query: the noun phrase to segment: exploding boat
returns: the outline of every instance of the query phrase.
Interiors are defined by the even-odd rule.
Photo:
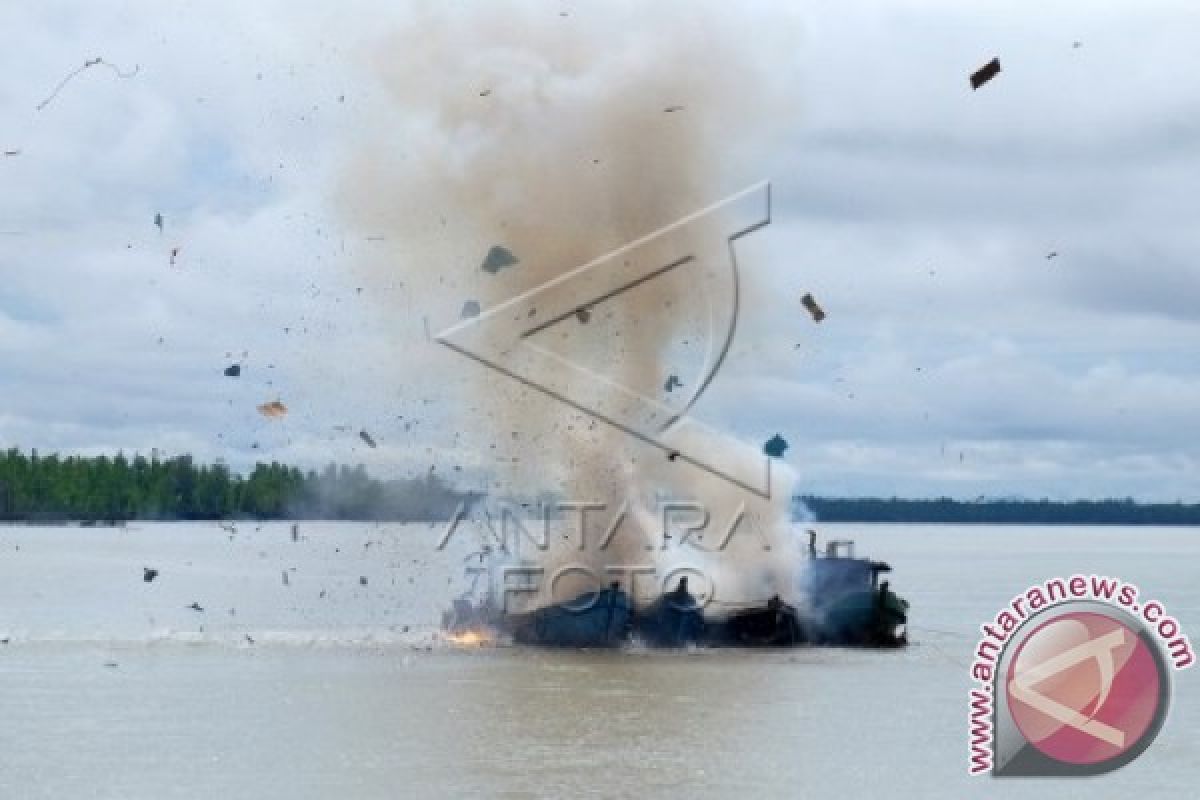
[[[572,600],[511,611],[490,581],[486,591],[479,592],[479,571],[470,589],[454,601],[452,608],[443,615],[443,630],[452,638],[482,631],[503,635],[520,644],[549,647],[612,648],[635,639],[647,646],[673,648],[695,645],[713,647],[786,647],[802,645],[893,647],[905,645],[908,602],[896,595],[879,576],[892,570],[887,563],[856,557],[852,540],[831,540],[823,553],[817,552],[815,532],[810,531],[807,559],[796,590],[803,603],[791,604],[776,594],[760,605],[709,608],[689,591],[687,577],[681,577],[673,590],[666,592],[642,608],[636,608],[629,594],[616,581],[607,587],[577,594]],[[527,588],[517,587],[517,592],[533,592]],[[487,554],[477,554],[483,563]]]
[[[609,648],[618,646],[628,641],[631,628],[632,603],[627,593],[615,582],[603,589],[580,593],[567,602],[549,604],[526,610],[510,610],[502,592],[498,595],[495,586],[489,582],[487,589],[481,593],[478,586],[480,573],[476,572],[472,588],[454,600],[452,608],[443,614],[442,629],[452,639],[458,639],[467,634],[487,632],[479,638],[490,641],[495,633],[508,636],[514,643],[547,647]],[[479,554],[482,561],[486,554]]]
[[[607,588],[579,595],[567,603],[547,605],[529,612],[506,615],[499,621],[517,643],[543,646],[584,648],[593,647],[615,647],[627,640],[630,626],[631,604],[628,596],[616,582]]]
[[[750,606],[733,611],[708,624],[705,643],[714,646],[767,647],[793,646],[810,642],[811,638],[804,620],[795,607],[784,601],[776,594],[770,598],[764,606]]]
[[[702,607],[697,599],[688,589],[688,577],[682,576],[673,591],[664,593],[650,605],[633,616],[632,631],[639,641],[654,647],[681,647],[706,641],[706,625]]]
[[[888,563],[855,557],[853,540],[832,540],[827,543],[825,555],[816,554],[815,532],[810,532],[810,565],[804,573],[805,579],[804,593],[811,601],[809,628],[812,641],[817,644],[858,645],[886,647],[907,644],[906,631],[908,603],[890,590],[888,580],[880,581],[880,575],[892,571]]]

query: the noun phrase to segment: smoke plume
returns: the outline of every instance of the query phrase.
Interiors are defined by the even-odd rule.
[[[728,4],[688,2],[577,7],[538,3],[439,8],[422,12],[404,29],[386,33],[370,64],[384,89],[374,123],[346,168],[338,198],[352,223],[385,239],[381,255],[358,266],[375,287],[403,282],[403,296],[381,293],[398,323],[423,314],[436,329],[454,322],[464,307],[489,308],[607,253],[763,178],[764,155],[796,116],[789,78],[791,21],[766,5],[732,10]],[[664,496],[695,501],[709,509],[714,525],[724,526],[743,506],[776,549],[722,555],[719,578],[754,594],[784,590],[788,486],[777,479],[773,501],[767,503],[688,464],[668,461],[663,452],[535,390],[448,352],[427,357],[448,375],[446,393],[461,432],[500,492],[556,491],[571,501],[605,503],[609,520],[626,498],[635,502],[629,518],[639,534],[621,533],[606,553],[586,552],[596,565],[678,559],[663,551],[655,504]],[[688,383],[704,360],[710,306],[731,298],[707,296],[685,272],[676,270],[538,332],[542,345],[670,407],[687,394],[667,387]],[[519,263],[493,272],[480,268],[485,255],[497,244],[513,254]]]

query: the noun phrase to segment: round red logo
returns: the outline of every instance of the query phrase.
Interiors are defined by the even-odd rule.
[[[1005,684],[1011,718],[1027,742],[1050,758],[1066,764],[1095,765],[1115,759],[1149,743],[1143,740],[1156,734],[1165,675],[1150,645],[1132,628],[1108,614],[1083,611],[1063,613],[1037,627],[1022,641],[1010,663]]]

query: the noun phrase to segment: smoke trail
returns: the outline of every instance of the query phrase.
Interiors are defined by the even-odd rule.
[[[785,131],[791,118],[789,22],[768,5],[733,11],[725,4],[688,2],[644,6],[627,2],[560,12],[538,3],[420,11],[408,26],[386,36],[373,64],[388,96],[345,174],[339,195],[347,215],[365,230],[386,234],[390,259],[360,266],[380,285],[398,268],[417,306],[447,315],[474,301],[485,309],[615,249],[761,178],[764,147]],[[508,491],[557,490],[573,501],[599,501],[616,510],[624,497],[662,491],[701,502],[725,520],[746,500],[745,493],[684,464],[667,464],[662,453],[512,380],[464,362],[438,368],[470,372],[456,410],[466,437],[495,459],[489,465]],[[668,274],[540,333],[546,344],[647,396],[673,401],[663,386],[702,360],[708,305],[728,298],[705,298],[687,274]],[[599,563],[643,561],[654,540],[643,511],[633,514],[642,535],[617,537],[610,552],[590,555]],[[749,503],[768,530],[786,521],[788,490],[782,488],[773,504]],[[520,262],[493,275],[478,267],[491,246],[504,245]],[[408,305],[393,309],[398,317],[414,313]]]

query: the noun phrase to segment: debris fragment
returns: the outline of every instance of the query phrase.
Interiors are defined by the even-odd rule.
[[[368,584],[368,580],[366,576],[360,576],[359,582],[361,586],[367,586]]]
[[[285,586],[289,586],[289,576],[287,570],[283,570],[281,574],[282,578],[282,584]]]
[[[460,318],[464,319],[476,317],[480,314],[481,310],[480,305],[477,301],[471,300],[465,302],[460,313]]]
[[[1059,255],[1057,251],[1051,251],[1046,255],[1046,259],[1049,260],[1055,258]]]
[[[681,388],[683,385],[676,375],[673,374],[668,377],[664,386],[664,390],[667,392],[671,392],[674,388]]]
[[[681,105],[672,105],[664,108],[664,113],[673,113],[679,111],[684,110],[685,107]]]
[[[119,664],[113,661],[109,661],[104,663],[104,667],[112,669],[118,668]]]
[[[106,61],[101,56],[87,61],[80,67],[67,74],[47,97],[35,107],[37,111],[41,111],[52,102],[67,84],[78,75],[93,66],[102,65],[111,69],[118,78],[125,79],[134,77],[138,72],[140,67],[136,63],[132,72],[124,72],[115,65]]]
[[[494,245],[490,249],[481,266],[482,270],[491,274],[496,274],[499,270],[516,265],[519,260],[506,248],[499,245]]]
[[[359,436],[369,447],[373,449],[377,447],[377,444],[371,435],[365,430],[360,430]]]
[[[976,71],[970,77],[970,82],[973,90],[976,90],[989,81],[1001,72],[1001,66],[998,58],[994,58]]]
[[[801,297],[801,302],[804,307],[810,314],[815,322],[820,323],[827,315],[815,300],[811,294],[807,293]]]
[[[195,611],[200,612],[204,612],[204,607],[200,606],[198,602],[193,602],[188,608]]]
[[[770,457],[777,458],[782,458],[786,450],[789,446],[785,439],[779,434],[775,434],[772,438],[765,443],[763,449],[765,454]]]
[[[480,97],[488,97],[491,93],[492,89],[488,88],[480,91],[479,94]]]
[[[288,410],[286,406],[279,400],[275,400],[256,406],[259,413],[269,418],[281,418],[287,414]]]
[[[291,539],[293,542],[297,542],[299,538],[298,524],[291,524]]]
[[[5,150],[3,154],[7,157],[14,157],[20,155],[21,151],[22,150],[16,149],[12,150]]]
[[[170,266],[176,266],[176,260],[181,248],[179,247],[173,247],[170,254]]]
[[[155,580],[159,573],[157,569],[144,567],[143,582],[149,583]]]
[[[239,377],[241,373],[241,368],[240,364],[232,364],[224,369],[223,374],[227,377]]]
[[[581,324],[586,324],[590,321],[591,311],[586,308],[580,308],[574,313]]]
[[[163,217],[161,213],[156,213],[154,219],[154,225],[159,228],[161,234],[163,230],[164,225],[164,221]]]
[[[1082,47],[1083,43],[1080,41],[1074,41],[1073,44],[1073,49],[1078,49]]]

